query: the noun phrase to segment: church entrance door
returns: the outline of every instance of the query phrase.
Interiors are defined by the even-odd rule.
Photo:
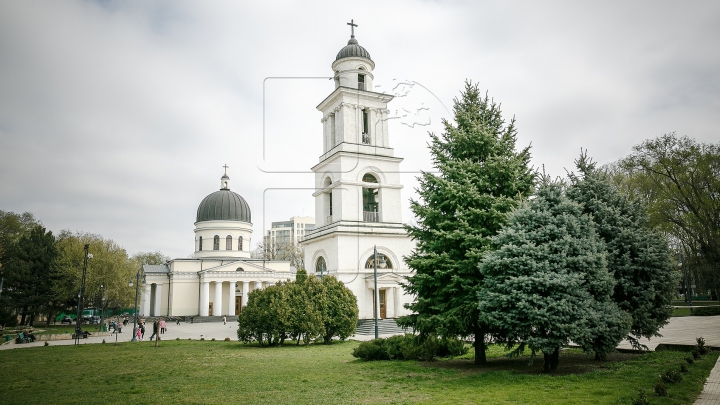
[[[213,316],[213,302],[210,302],[209,305],[209,311],[208,315],[211,316]]]
[[[386,318],[386,290],[379,290],[379,294],[380,312],[379,316],[382,320]]]
[[[241,301],[242,297],[235,297],[235,314],[240,314],[242,310]]]

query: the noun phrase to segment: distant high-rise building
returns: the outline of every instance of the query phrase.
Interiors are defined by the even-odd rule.
[[[298,245],[298,243],[307,233],[315,228],[315,219],[312,217],[292,217],[289,221],[271,222],[271,228],[267,232],[265,239],[265,244],[269,246],[276,246],[280,245],[284,246],[293,245]]]

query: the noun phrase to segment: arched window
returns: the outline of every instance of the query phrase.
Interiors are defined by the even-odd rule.
[[[389,258],[384,254],[378,253],[377,256],[377,269],[392,269],[393,267],[391,262]],[[374,269],[373,260],[374,255],[371,255],[367,260],[365,264],[365,269]]]
[[[238,250],[241,251],[243,250],[243,237],[241,236],[239,236],[238,241]]]
[[[319,273],[322,277],[322,275],[327,273],[327,268],[325,260],[321,255],[316,262],[315,273]]]
[[[232,250],[232,240],[233,240],[232,236],[228,235],[226,238],[226,246],[225,250]]]
[[[198,251],[202,251],[202,236],[199,236],[199,238]]]
[[[380,222],[379,214],[379,189],[376,187],[363,187],[363,220],[366,222]],[[368,183],[378,183],[376,177],[369,173],[368,173],[363,176],[363,182]]]
[[[366,173],[363,177],[362,181],[364,182],[373,183],[378,183],[377,179],[376,178],[373,174],[369,173]]]
[[[219,250],[220,242],[220,237],[217,235],[214,236],[213,246],[213,250]]]

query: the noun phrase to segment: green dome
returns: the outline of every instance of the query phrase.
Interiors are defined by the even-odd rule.
[[[232,221],[239,221],[251,223],[251,212],[248,204],[241,196],[227,189],[222,189],[209,195],[203,199],[198,208],[197,213],[196,222],[219,220]]]

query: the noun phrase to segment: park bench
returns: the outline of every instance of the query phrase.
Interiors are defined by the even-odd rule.
[[[86,331],[81,331],[79,338],[86,339],[89,337],[87,336],[91,334],[90,333]],[[76,333],[73,333],[72,335],[72,339],[76,339]]]
[[[16,340],[16,344],[27,343],[28,343],[31,341],[29,337],[24,334],[23,332],[19,332],[18,337]]]

